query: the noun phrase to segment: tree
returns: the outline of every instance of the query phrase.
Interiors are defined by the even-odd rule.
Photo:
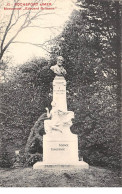
[[[20,42],[16,41],[17,36],[24,30],[27,28],[43,28],[40,24],[38,25],[35,24],[35,20],[38,24],[37,19],[39,20],[41,17],[42,16],[49,14],[54,14],[52,13],[43,13],[42,10],[35,10],[37,11],[30,10],[26,10],[22,11],[18,9],[19,10],[14,9],[17,7],[17,3],[19,3],[22,1],[20,0],[14,0],[14,1],[11,13],[9,16],[5,17],[5,13],[3,10],[3,6],[2,8],[3,1],[0,2],[1,7],[1,11],[0,26],[0,60],[3,58],[4,54],[9,47],[11,43],[22,43],[31,44],[42,48],[46,50],[45,46],[44,48],[45,43],[41,44],[36,44],[29,42]],[[40,2],[40,0],[34,0],[30,3],[35,3],[35,4]],[[57,28],[52,26],[48,28]]]
[[[18,70],[13,72],[11,77],[11,81],[7,79],[6,74],[8,61],[7,56],[5,60],[5,54],[8,50],[10,45],[13,44],[17,43],[30,44],[40,47],[48,51],[45,46],[45,45],[48,41],[42,44],[36,44],[29,42],[20,42],[16,41],[16,39],[21,32],[28,28],[39,28],[39,29],[43,28],[40,23],[36,20],[40,21],[42,16],[49,14],[53,14],[53,12],[49,12],[43,13],[43,11],[41,10],[35,11],[31,10],[27,10],[23,11],[15,9],[17,3],[21,3],[21,0],[14,0],[13,3],[12,11],[5,11],[4,8],[5,1],[1,0],[0,3],[0,14],[1,12],[0,19],[0,78],[3,80],[0,80],[2,84],[0,89],[2,94],[1,97],[1,110],[0,114],[2,117],[2,124],[1,131],[3,137],[5,137],[1,140],[2,144],[5,144],[0,148],[2,149],[1,153],[4,153],[4,146],[8,145],[9,144],[7,143],[12,144],[12,140],[14,137],[13,138],[9,138],[11,132],[12,126],[11,128],[12,124],[14,129],[15,124],[13,120],[13,122],[11,122],[13,118],[12,107],[16,109],[17,107],[17,101],[13,102],[11,105],[12,101],[12,97],[14,100],[14,95],[16,96],[15,99],[17,98],[19,102],[20,97],[16,95],[15,95],[17,87],[19,86],[14,83],[15,76],[17,80],[18,78],[19,71]],[[33,3],[38,3],[41,1],[39,0],[34,0],[30,2]],[[19,126],[17,127],[19,127],[22,120],[18,118]],[[33,86],[30,84],[32,89],[33,88],[34,88],[35,84],[34,82]],[[56,29],[56,27],[52,26],[48,27]],[[20,89],[20,93],[25,91]],[[24,124],[20,129],[20,130],[24,128]],[[32,94],[33,97],[32,102],[34,99],[34,95]],[[9,104],[9,100],[10,98],[11,102]],[[13,128],[13,130],[15,135],[15,132]],[[4,56],[4,61],[3,62],[3,58]],[[21,83],[18,85],[21,86]],[[18,113],[17,111],[18,116],[20,116]],[[20,132],[18,136],[19,136],[21,132]],[[9,70],[10,72],[10,67]],[[18,94],[18,89],[17,92]],[[8,139],[7,137],[8,134]]]
[[[90,164],[113,167],[119,167],[120,163],[120,113],[118,110],[118,105],[120,105],[120,97],[118,98],[117,90],[119,85],[118,72],[119,63],[118,65],[119,50],[117,53],[115,48],[120,37],[118,34],[117,24],[119,19],[114,20],[113,15],[116,16],[116,8],[119,9],[115,2],[108,2],[104,5],[101,1],[85,0],[82,6],[85,10],[78,9],[80,10],[74,12],[63,32],[63,33],[54,40],[56,44],[60,46],[60,53],[58,51],[56,47],[51,49],[53,54],[60,54],[65,58],[65,67],[67,71],[67,87],[68,109],[75,112],[75,117],[71,131],[79,135],[79,150],[80,156],[84,156],[84,159]],[[2,103],[3,117],[7,115],[6,120],[3,119],[3,125],[5,132],[3,136],[9,144],[12,140],[14,144],[18,141],[21,147],[24,147],[29,136],[30,139],[27,144],[27,149],[33,144],[31,152],[41,146],[38,141],[41,137],[38,134],[40,130],[39,128],[33,132],[33,128],[35,122],[39,117],[45,111],[45,107],[50,105],[51,99],[49,96],[51,84],[50,84],[54,77],[50,74],[48,61],[43,59],[35,60],[30,61],[20,68],[17,75],[9,82],[4,84],[2,95]],[[53,63],[54,55],[49,63]],[[109,22],[110,24],[109,28],[106,27]],[[29,135],[30,131],[31,127],[32,129],[30,136]],[[117,11],[120,15],[120,10]]]
[[[72,131],[79,134],[79,144],[80,154],[84,156],[86,161],[91,164],[95,164],[113,166],[120,166],[120,13],[119,2],[87,0],[82,1],[78,0],[79,10],[75,11],[74,12],[63,32],[59,38],[64,37],[60,42],[61,50],[60,52],[65,60],[65,67],[68,73],[67,79],[68,99],[68,107],[75,112],[74,126],[72,127]],[[118,45],[118,48],[115,46]]]
[[[0,131],[2,139],[1,144],[2,144],[1,149],[1,154],[4,155],[4,149],[6,146],[6,149],[9,154],[10,160],[14,155],[15,149],[19,149],[23,152],[29,136],[31,128],[33,137],[33,132],[38,134],[38,129],[37,125],[35,125],[34,132],[32,128],[34,124],[38,119],[45,111],[45,107],[50,107],[51,101],[52,100],[49,96],[51,84],[53,77],[49,68],[48,61],[43,58],[38,59],[34,59],[26,63],[15,72],[12,76],[13,79],[11,79],[7,82],[3,83],[0,91],[1,95],[1,131]],[[38,137],[42,138],[38,136],[36,140],[32,137],[30,140],[36,141],[36,147],[38,147]],[[41,120],[42,126],[39,130],[42,131],[43,129],[43,120]],[[34,148],[34,149],[36,153],[36,148]],[[29,142],[29,144],[33,142]],[[32,154],[34,153],[29,153]],[[37,131],[36,128],[37,127]]]

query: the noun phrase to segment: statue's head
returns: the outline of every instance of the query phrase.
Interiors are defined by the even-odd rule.
[[[57,63],[60,67],[63,63],[64,61],[64,59],[62,56],[58,56],[57,59]]]
[[[52,108],[53,107],[57,106],[56,105],[56,104],[53,100],[51,103]]]

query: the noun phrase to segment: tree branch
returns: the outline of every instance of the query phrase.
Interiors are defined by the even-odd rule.
[[[11,24],[14,13],[14,8],[12,11],[12,13],[9,20],[8,24],[5,30],[5,31],[1,45],[1,50],[2,52],[4,42],[6,37],[8,33],[8,30]],[[16,3],[19,1],[20,0],[17,0]],[[15,9],[15,3],[14,5],[13,9],[14,7]]]
[[[43,47],[45,43],[41,44],[39,44],[28,42],[15,41],[13,42],[12,43],[12,44],[15,43],[28,44],[35,46],[40,47],[46,51],[51,54],[53,52],[48,51],[47,49]],[[50,39],[50,41],[51,41],[51,40]]]
[[[3,55],[6,50],[9,46],[14,40],[21,31],[28,27],[48,28],[50,29],[55,28],[53,29],[57,29],[59,28],[55,26],[49,27],[43,27],[35,25],[33,25],[33,21],[37,20],[35,19],[40,19],[40,17],[46,15],[51,14],[55,14],[53,13],[44,13],[43,15],[42,10],[40,10],[37,12],[36,13],[31,10],[28,10],[25,14],[25,12],[22,14],[20,14],[20,10],[19,9],[17,13],[16,11],[16,15],[14,11],[16,9],[13,9],[8,23],[4,33],[3,38],[1,41],[1,46],[0,57],[1,59]],[[4,42],[6,41],[6,38],[11,29],[13,29],[14,26],[18,25],[19,22],[23,22],[22,23],[19,28],[15,33],[8,41],[4,46]],[[17,7],[16,6],[15,2],[16,3],[20,1],[21,0],[14,0],[15,3],[14,4],[13,8]],[[40,0],[34,0],[33,3],[37,3],[39,2],[40,4]],[[42,47],[42,45],[40,44],[32,44],[36,46]],[[46,48],[42,48],[48,52]],[[29,44],[28,42],[27,44]]]

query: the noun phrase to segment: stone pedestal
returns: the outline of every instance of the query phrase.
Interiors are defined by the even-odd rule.
[[[72,120],[74,117],[74,113],[71,111],[67,111],[66,89],[66,82],[63,76],[56,76],[53,82],[53,102],[52,109],[50,112],[50,119],[44,121],[44,126],[46,134],[46,135],[43,136],[43,162],[38,162],[34,164],[33,169],[42,169],[43,167],[48,168],[53,168],[51,167],[58,168],[62,167],[65,168],[75,168],[80,169],[84,168],[88,169],[89,165],[83,161],[79,161],[78,152],[78,139],[77,135],[71,133],[70,128],[72,125]]]
[[[56,132],[49,135],[44,135],[43,138],[43,162],[36,162],[38,163],[34,164],[33,169],[39,169],[58,170],[76,170],[85,169],[89,169],[89,165],[85,162],[83,161],[79,161],[78,152],[78,139],[77,135],[70,133],[66,135],[60,134],[60,137]]]
[[[75,164],[78,160],[78,140],[77,135],[70,134],[65,136],[61,134],[60,137],[58,134],[54,134],[49,136],[48,135],[44,135],[43,140],[43,159],[44,163],[49,164],[68,164],[73,163]]]
[[[53,81],[53,101],[56,102],[56,105],[59,110],[67,111],[67,107],[66,94],[66,81],[63,76],[56,76],[54,80]]]
[[[71,133],[64,136],[65,135],[60,135],[60,137],[56,134],[53,133],[52,135],[44,135],[43,140],[43,162],[36,162],[38,163],[34,164],[33,169],[45,169],[43,168],[50,170],[71,170],[88,169],[89,167],[89,166],[86,162],[82,161],[79,161],[78,152],[78,139],[77,135]]]

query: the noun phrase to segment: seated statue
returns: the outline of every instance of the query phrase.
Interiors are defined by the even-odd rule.
[[[66,75],[66,71],[62,65],[64,60],[62,56],[58,56],[60,57],[57,57],[57,64],[53,66],[52,65],[50,69],[58,76],[62,76]]]
[[[74,113],[71,111],[64,111],[57,109],[56,104],[57,103],[53,102],[51,103],[52,107],[52,111],[51,109],[50,113],[48,108],[46,108],[47,112],[47,117],[51,119],[49,120],[45,120],[44,123],[44,128],[46,133],[51,133],[55,131],[65,134],[63,133],[67,133],[70,132],[70,127],[72,124],[72,120],[74,117]]]
[[[54,102],[51,103],[52,107],[52,111],[51,109],[50,113],[48,108],[46,108],[47,112],[47,117],[51,119],[49,120],[45,120],[44,123],[44,128],[46,133],[51,133],[52,131],[52,130],[61,132],[62,133],[61,129],[59,129],[59,127],[61,124],[60,119],[58,115],[58,111],[56,107],[56,103]]]

